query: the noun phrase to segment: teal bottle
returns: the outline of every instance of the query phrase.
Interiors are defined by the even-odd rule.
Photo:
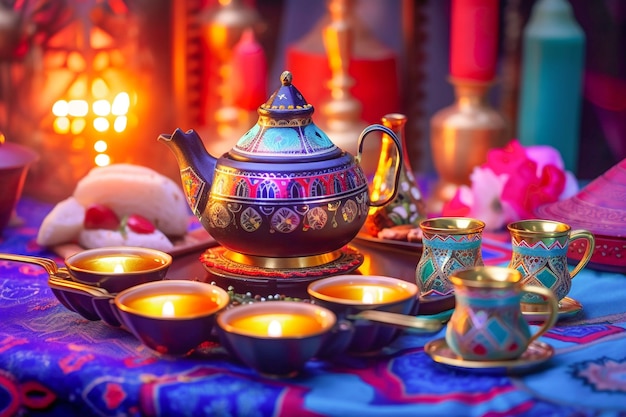
[[[576,173],[578,157],[584,62],[585,34],[575,19],[571,6],[567,0],[538,0],[532,10],[530,19],[523,32],[522,63],[517,137],[522,145],[549,145],[559,150],[563,158],[566,169]]]

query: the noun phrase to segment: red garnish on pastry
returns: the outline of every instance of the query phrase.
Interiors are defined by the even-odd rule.
[[[120,220],[114,211],[105,205],[99,204],[93,204],[86,209],[84,221],[84,229],[98,229],[117,230],[120,225]]]
[[[151,221],[144,217],[140,215],[136,214],[132,214],[125,219],[125,223],[127,227],[131,230],[136,233],[143,234],[149,234],[154,232],[156,228]]]

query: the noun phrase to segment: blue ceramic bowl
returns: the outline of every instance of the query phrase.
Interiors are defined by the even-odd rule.
[[[395,278],[383,276],[348,275],[340,275],[322,279],[315,281],[308,286],[308,293],[315,304],[323,306],[334,312],[338,319],[344,320],[365,310],[376,310],[407,315],[415,313],[418,302],[418,287],[413,283]],[[353,321],[354,333],[347,349],[347,353],[358,354],[373,354],[389,344],[398,336],[401,330],[395,326],[361,319]]]
[[[130,287],[149,282],[163,280],[172,262],[172,256],[166,253],[155,249],[138,247],[120,246],[98,248],[81,251],[69,256],[65,260],[65,264],[70,276],[74,281],[91,286],[102,288],[112,294],[120,292]]]
[[[114,301],[115,306],[114,310],[120,321],[131,333],[145,345],[157,353],[176,356],[186,355],[204,342],[212,340],[216,317],[219,312],[226,308],[230,301],[228,293],[220,287],[202,282],[183,280],[166,280],[142,284],[123,291],[116,295]],[[172,311],[166,312],[165,305],[169,301],[173,303]]]
[[[223,346],[234,356],[251,368],[263,375],[274,377],[292,377],[299,373],[304,367],[307,361],[316,356],[324,344],[326,337],[336,324],[336,316],[326,308],[305,302],[285,301],[267,301],[233,307],[220,313],[217,319],[218,333]]]

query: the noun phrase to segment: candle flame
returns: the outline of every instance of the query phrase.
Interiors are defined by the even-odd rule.
[[[116,273],[123,273],[125,272],[124,268],[122,264],[119,263],[115,265],[113,272]]]
[[[362,302],[365,304],[373,304],[374,302],[374,296],[371,291],[365,290],[364,290],[362,298]]]
[[[175,313],[174,306],[172,302],[168,300],[163,304],[162,309],[162,316],[165,317],[174,317]]]
[[[273,337],[281,337],[282,335],[282,327],[279,321],[275,320],[273,320],[269,323],[268,330],[268,336]]]

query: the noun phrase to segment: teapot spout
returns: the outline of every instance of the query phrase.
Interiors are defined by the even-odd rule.
[[[199,135],[193,129],[185,132],[178,128],[171,134],[162,134],[158,136],[157,140],[167,145],[174,155],[179,166],[183,190],[187,198],[187,201],[194,214],[199,217],[201,216],[208,200],[208,196],[212,183],[217,159],[208,153]]]

